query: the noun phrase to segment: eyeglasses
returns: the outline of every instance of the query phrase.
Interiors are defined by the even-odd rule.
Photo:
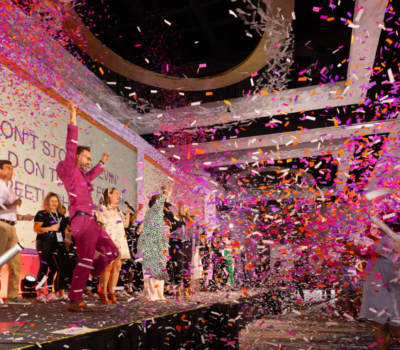
[[[90,163],[92,161],[91,158],[83,154],[80,154],[83,156],[87,158]]]

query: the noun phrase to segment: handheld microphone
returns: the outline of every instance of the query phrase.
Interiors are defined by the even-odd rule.
[[[123,203],[128,206],[133,212],[136,212],[136,210],[126,201]]]

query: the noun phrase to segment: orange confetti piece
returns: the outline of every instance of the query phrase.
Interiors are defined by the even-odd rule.
[[[213,92],[206,92],[206,96],[212,96],[213,94]]]

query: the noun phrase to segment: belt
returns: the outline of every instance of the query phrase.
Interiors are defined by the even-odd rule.
[[[17,225],[16,224],[16,222],[3,219],[0,219],[0,221],[10,225],[13,226]]]
[[[75,214],[70,220],[71,222],[75,217],[79,216],[83,216],[87,215],[88,216],[93,216],[85,212],[81,211],[77,211]]]

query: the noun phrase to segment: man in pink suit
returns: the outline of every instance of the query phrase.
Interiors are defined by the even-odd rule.
[[[93,308],[89,307],[81,301],[84,289],[86,285],[89,274],[96,276],[109,264],[118,257],[119,251],[107,234],[97,223],[94,215],[96,211],[90,194],[93,190],[92,182],[102,171],[104,165],[108,159],[109,153],[103,154],[100,162],[87,173],[84,173],[91,162],[90,153],[90,147],[78,146],[78,128],[76,125],[76,107],[74,103],[70,103],[68,107],[70,114],[70,124],[68,127],[66,146],[67,151],[65,160],[60,162],[57,166],[56,170],[59,177],[62,181],[69,196],[71,229],[76,241],[77,253],[79,261],[75,269],[69,295],[69,301],[67,305],[69,311],[78,312],[93,311]],[[101,254],[95,259],[95,251],[97,251]]]

